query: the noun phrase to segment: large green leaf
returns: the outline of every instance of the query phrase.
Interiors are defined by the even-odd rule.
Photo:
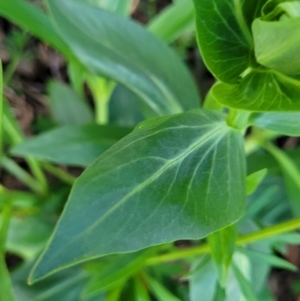
[[[94,162],[82,175],[75,184],[69,200],[47,249],[42,256],[31,276],[32,281],[41,278],[56,271],[85,260],[113,253],[134,251],[151,246],[181,239],[197,239],[205,236],[238,220],[243,215],[245,199],[245,162],[241,132],[227,126],[224,115],[216,112],[194,110],[177,115],[159,118],[142,123],[129,135],[116,144]]]
[[[140,96],[147,105],[153,116],[176,113],[199,106],[199,101],[197,89],[189,73],[186,68],[174,52],[160,40],[136,23],[120,16],[88,5],[84,5],[72,0],[53,0],[47,2],[54,21],[63,37],[79,60],[93,73],[113,79],[123,84]]]
[[[248,74],[241,80],[240,84],[234,85],[219,83],[214,86],[212,91],[213,95],[218,102],[224,105],[232,108],[256,111],[287,111],[300,110],[300,81],[271,69],[263,69],[259,70],[254,70]]]
[[[251,117],[251,124],[260,128],[278,132],[281,134],[291,136],[300,136],[300,112],[287,112],[285,113],[270,113],[256,114]]]
[[[252,20],[258,16],[260,9],[267,0],[257,0],[254,5],[253,0],[225,0],[221,1],[217,0],[194,0],[196,11],[196,21],[198,41],[203,58],[207,66],[217,79],[227,83],[236,83],[241,75],[251,64],[253,57],[253,42],[251,32],[251,26]]]
[[[130,132],[130,128],[124,128],[110,125],[104,126],[93,124],[76,126],[76,125],[60,127],[27,140],[13,148],[11,152],[12,154],[25,157],[30,156],[43,160],[47,160],[56,163],[70,165],[81,166],[85,167],[92,163],[98,156]]]

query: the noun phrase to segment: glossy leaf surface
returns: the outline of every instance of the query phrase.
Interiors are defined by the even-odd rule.
[[[285,111],[300,110],[300,82],[298,73],[294,69],[287,75],[288,70],[283,69],[298,68],[298,63],[290,59],[298,45],[289,48],[290,44],[284,32],[289,32],[286,27],[276,31],[273,27],[284,26],[285,23],[277,22],[265,22],[270,28],[268,32],[273,28],[272,37],[267,32],[268,39],[277,39],[278,48],[288,48],[292,53],[285,56],[277,52],[275,58],[267,58],[275,64],[272,69],[266,68],[258,64],[253,51],[255,47],[256,55],[260,57],[260,49],[264,50],[268,48],[273,49],[275,43],[269,42],[265,48],[266,39],[262,35],[259,28],[262,7],[268,1],[264,0],[256,1],[254,6],[253,1],[229,0],[224,1],[194,0],[196,8],[198,43],[205,62],[209,69],[221,83],[214,85],[212,93],[214,98],[221,104],[230,108],[255,111]],[[280,39],[277,38],[279,32],[282,33]],[[295,34],[290,40],[295,41]],[[263,60],[259,57],[259,61]]]
[[[300,60],[299,53],[300,45],[299,36],[300,18],[294,19],[287,19],[280,21],[263,21],[259,19],[255,20],[252,27],[255,47],[255,56],[258,62],[265,67],[279,71],[288,74],[300,74]]]
[[[188,71],[176,54],[161,41],[139,25],[125,18],[100,9],[68,0],[63,1],[57,0],[47,1],[47,2],[55,23],[65,40],[79,60],[93,73],[113,79],[127,87],[139,96],[147,105],[153,116],[157,116],[181,112],[185,110],[198,107],[199,101],[197,89]]]
[[[253,54],[252,53],[253,42],[251,32],[251,23],[254,18],[258,16],[261,7],[266,0],[258,0],[254,6],[252,0],[241,1],[227,0],[223,1],[213,0],[194,0],[196,11],[196,24],[197,28],[198,42],[204,61],[210,70],[218,80],[227,83],[236,83],[243,72],[250,66]]]
[[[126,135],[130,133],[131,129],[114,126],[102,126],[94,124],[78,126],[66,126],[55,129],[37,136],[22,143],[13,148],[11,152],[15,155],[26,157],[27,156],[31,156],[39,159],[61,164],[80,166],[86,167],[96,159],[99,155],[105,151],[115,143]]]
[[[32,274],[32,280],[44,277],[48,274],[85,260],[113,253],[134,251],[151,246],[181,239],[195,239],[203,237],[238,220],[244,212],[245,192],[245,159],[243,151],[242,136],[240,132],[226,125],[225,116],[219,113],[197,110],[193,110],[182,114],[150,120],[141,124],[129,135],[116,144],[100,157],[84,172],[75,185],[63,214],[51,241]]]
[[[269,70],[264,70],[254,71],[245,76],[238,85],[232,85],[221,83],[215,85],[212,92],[217,101],[225,106],[237,109],[256,111],[287,111],[300,110],[300,81],[273,70],[267,69]]]
[[[292,136],[300,136],[300,112],[286,112],[284,113],[272,113],[256,114],[252,116],[251,120],[251,124],[260,128],[269,130],[277,132],[283,135]]]

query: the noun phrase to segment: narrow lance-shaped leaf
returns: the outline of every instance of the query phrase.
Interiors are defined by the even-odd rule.
[[[92,163],[97,157],[126,135],[130,133],[131,129],[110,125],[102,126],[94,124],[87,124],[89,125],[73,126],[75,125],[60,127],[54,129],[27,140],[13,148],[11,151],[12,154],[24,157],[29,156],[42,160],[47,160],[51,162],[62,164],[85,167]]]
[[[69,48],[57,33],[50,21],[48,17],[40,10],[32,4],[26,1],[22,0],[12,0],[8,1],[0,1],[0,15],[8,19],[22,28],[27,30],[33,35],[41,39],[61,52],[68,58],[70,58],[73,56]]]
[[[283,135],[294,136],[300,136],[300,112],[286,112],[282,113],[272,113],[254,114],[251,118],[250,124],[260,128],[269,130],[277,132]]]
[[[177,55],[162,41],[137,24],[121,16],[71,0],[52,0],[47,1],[53,20],[64,39],[77,57],[87,68],[90,72],[113,79],[127,87],[139,96],[147,105],[153,117],[163,115],[176,113],[200,106],[197,89],[190,74]]]
[[[218,289],[218,284],[217,275],[214,266],[213,261],[210,256],[207,255],[206,257],[202,258],[200,262],[192,264],[193,266],[190,277],[190,297],[191,301],[199,301],[197,300],[206,301],[220,301],[216,298],[216,294]]]
[[[47,249],[42,256],[31,276],[32,280],[44,277],[48,274],[85,260],[113,253],[134,251],[151,246],[181,239],[197,239],[205,236],[238,220],[243,215],[245,199],[245,159],[241,133],[235,129],[228,127],[224,115],[216,112],[193,110],[178,115],[159,118],[143,123],[132,133],[113,146],[87,169],[78,180],[74,187],[69,200]]]
[[[170,5],[156,16],[157,17],[152,18],[147,27],[149,31],[166,41],[171,43],[183,33],[188,30],[193,31],[194,27],[194,8],[192,0],[185,0],[176,2]],[[168,20],[172,20],[171,22]]]
[[[260,170],[251,174],[248,176],[247,177],[246,183],[247,191],[247,195],[249,195],[253,193],[261,183],[266,176],[267,174],[267,168]]]

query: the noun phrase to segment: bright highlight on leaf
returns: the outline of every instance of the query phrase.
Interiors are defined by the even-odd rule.
[[[122,84],[138,95],[148,107],[149,115],[153,117],[182,112],[199,106],[198,92],[190,74],[177,55],[160,40],[136,23],[122,17],[89,5],[85,5],[72,0],[52,0],[47,2],[54,22],[59,31],[80,62],[92,73],[110,78]]]
[[[245,166],[241,133],[227,126],[223,114],[206,111],[194,110],[182,114],[151,120],[141,124],[129,135],[113,146],[85,171],[75,184],[68,203],[47,249],[39,261],[31,276],[31,281],[35,281],[63,268],[93,258],[120,252],[129,252],[155,245],[180,239],[197,239],[205,236],[238,220],[243,215],[245,199]]]

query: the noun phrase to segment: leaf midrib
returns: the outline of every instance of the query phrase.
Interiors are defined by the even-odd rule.
[[[125,196],[99,219],[86,229],[73,238],[73,239],[66,244],[64,249],[69,245],[70,245],[76,240],[87,233],[87,232],[91,231],[95,228],[101,223],[110,215],[121,206],[132,196],[147,186],[175,163],[181,159],[185,157],[191,153],[201,145],[211,139],[220,132],[224,130],[224,135],[227,133],[227,127],[225,133],[224,128],[224,123],[222,122],[219,126],[203,137],[191,146],[187,151],[182,154],[171,160],[156,172],[149,178]],[[62,249],[60,252],[55,254],[55,256],[63,251]],[[76,259],[73,260],[76,261]]]

